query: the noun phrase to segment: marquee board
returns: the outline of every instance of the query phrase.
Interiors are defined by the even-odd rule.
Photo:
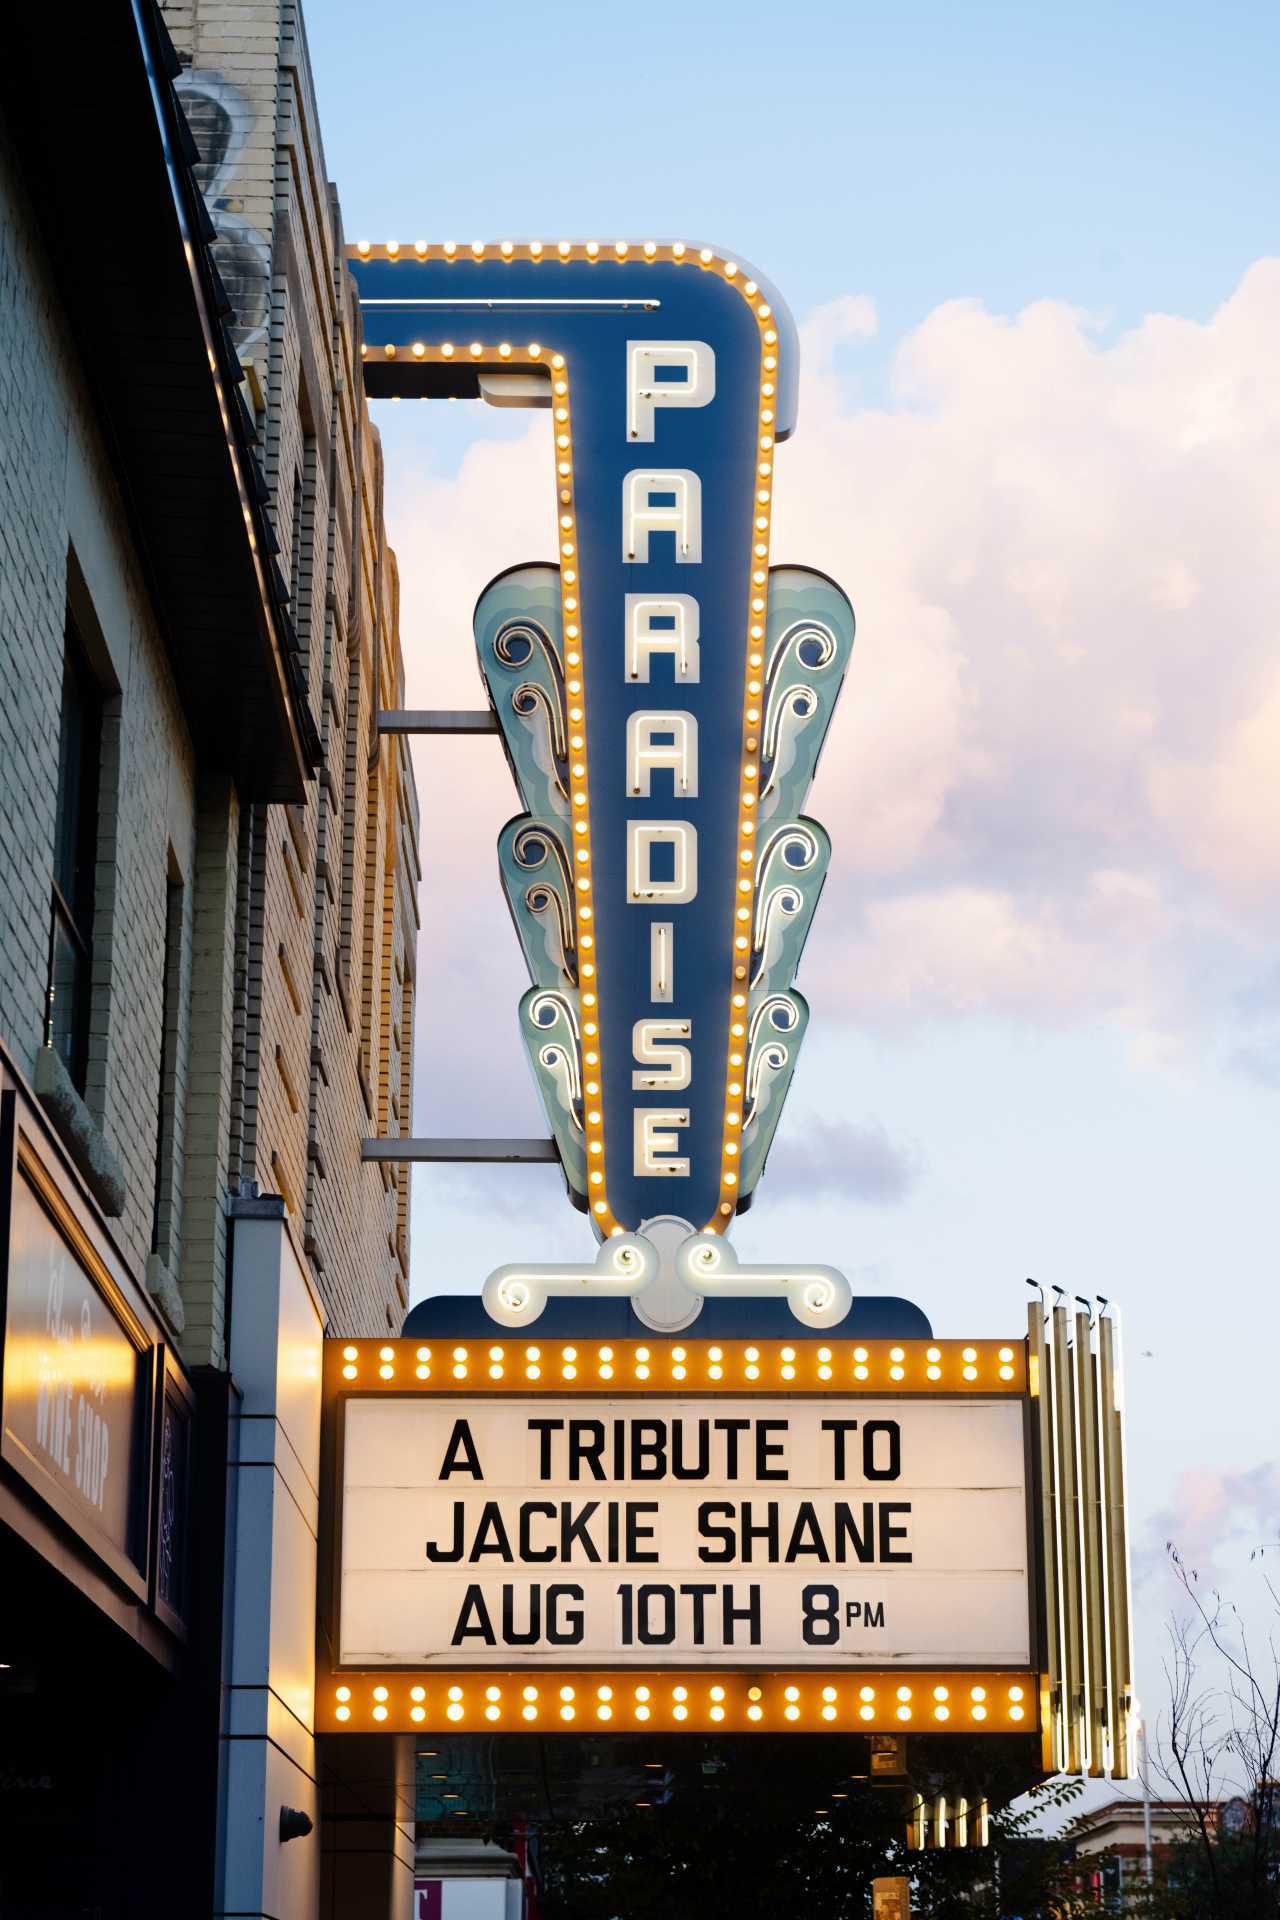
[[[316,1724],[328,1731],[820,1731],[1041,1732],[1050,1751],[1062,1718],[1061,1611],[1045,1585],[1063,1512],[1079,1531],[1090,1580],[1101,1583],[1106,1512],[1064,1503],[1042,1453],[1041,1412],[1054,1453],[1053,1362],[1030,1341],[861,1342],[833,1337],[829,1342],[584,1341],[326,1342],[325,1381],[331,1576]],[[1097,1686],[1094,1767],[1113,1754],[1122,1716],[1113,1667],[1110,1709]],[[1104,1444],[1097,1424],[1068,1439],[1086,1461]]]

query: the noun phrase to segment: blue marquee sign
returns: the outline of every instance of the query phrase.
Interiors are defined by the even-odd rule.
[[[798,348],[791,315],[759,273],[719,251],[680,243],[360,246],[353,259],[364,317],[369,394],[466,394],[552,409],[557,563],[517,565],[488,585],[475,611],[475,645],[523,808],[499,836],[501,877],[532,982],[518,1009],[522,1034],[574,1199],[605,1241],[667,1216],[698,1236],[721,1235],[755,1192],[809,1020],[794,978],[830,858],[826,832],[802,810],[854,640],[852,611],[840,588],[819,573],[769,563],[777,448],[795,428]]]

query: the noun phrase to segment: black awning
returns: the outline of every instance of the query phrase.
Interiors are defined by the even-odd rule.
[[[179,66],[153,0],[96,0],[69,21],[48,7],[21,7],[8,23],[0,96],[110,451],[198,751],[204,763],[228,769],[247,800],[298,800],[319,758],[319,739],[300,674],[250,435],[238,394],[240,369],[223,327],[226,304],[208,247],[212,231],[190,169],[196,154],[171,87]]]

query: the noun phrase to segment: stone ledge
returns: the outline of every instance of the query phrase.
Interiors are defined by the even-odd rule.
[[[75,1087],[59,1054],[50,1046],[41,1047],[36,1058],[35,1089],[42,1106],[105,1215],[117,1219],[123,1214],[126,1196],[125,1178],[121,1167]]]
[[[185,1310],[180,1291],[163,1258],[154,1252],[148,1255],[146,1270],[146,1282],[149,1293],[176,1335],[185,1330]]]

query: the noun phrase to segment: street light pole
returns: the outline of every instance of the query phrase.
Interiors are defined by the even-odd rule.
[[[1153,1873],[1152,1826],[1152,1813],[1148,1771],[1148,1754],[1145,1718],[1139,1718],[1137,1731],[1139,1751],[1139,1775],[1142,1788],[1144,1836],[1144,1872],[1147,1885],[1151,1886]]]

